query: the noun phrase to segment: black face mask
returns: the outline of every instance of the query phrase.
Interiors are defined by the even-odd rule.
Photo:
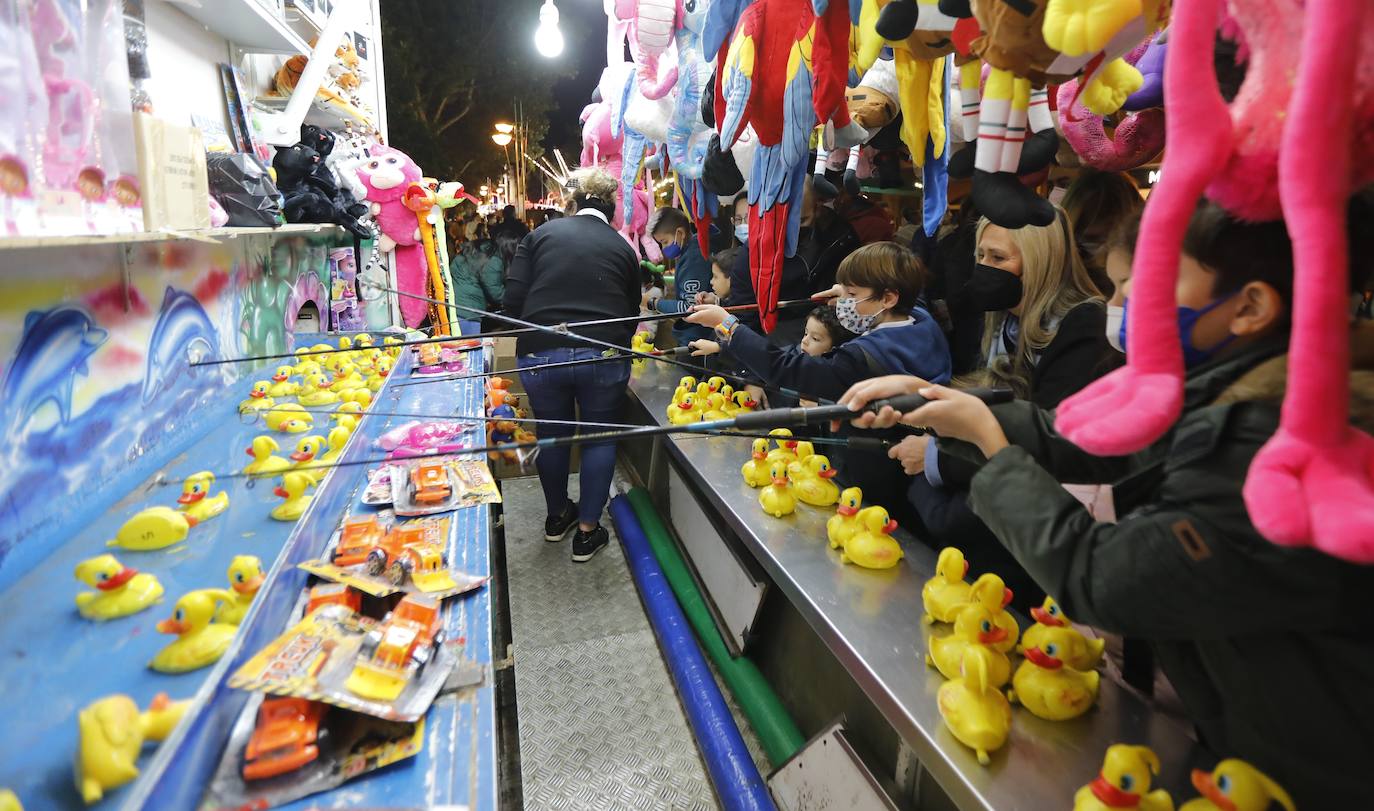
[[[1009,272],[983,264],[977,264],[966,286],[966,291],[972,303],[984,312],[993,312],[1011,309],[1020,303],[1023,295],[1023,286],[1021,278]]]

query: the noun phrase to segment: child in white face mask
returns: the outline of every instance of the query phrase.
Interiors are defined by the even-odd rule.
[[[1113,286],[1107,306],[1106,338],[1116,351],[1124,353],[1125,349],[1121,339],[1125,313],[1124,306],[1140,225],[1140,217],[1138,213],[1120,222],[1112,231],[1106,244],[1107,252],[1105,270]]]

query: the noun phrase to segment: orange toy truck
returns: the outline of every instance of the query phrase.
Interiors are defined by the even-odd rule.
[[[442,503],[450,497],[452,492],[447,466],[442,463],[421,463],[412,468],[410,472],[410,486],[413,503],[430,505]]]
[[[439,601],[423,595],[408,595],[400,601],[384,620],[365,637],[352,673],[345,684],[349,690],[364,698],[381,701],[393,701],[399,696],[412,676],[432,659],[436,646],[442,642],[442,624]]]
[[[326,705],[300,698],[268,698],[263,701],[258,713],[256,727],[245,748],[242,772],[243,779],[249,781],[270,778],[298,769],[314,761],[319,755],[319,746],[325,735],[321,722],[326,710]]]

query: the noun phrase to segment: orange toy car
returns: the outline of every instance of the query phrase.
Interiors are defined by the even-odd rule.
[[[442,361],[441,353],[439,344],[430,343],[428,344],[421,344],[417,346],[419,361],[419,366],[424,367],[439,365]]]
[[[384,529],[376,517],[370,516],[349,518],[344,522],[338,543],[333,554],[333,564],[340,566],[349,566],[365,562],[370,551],[383,541],[386,534]]]
[[[368,574],[380,577],[384,572],[389,582],[399,586],[405,581],[406,576],[431,575],[444,570],[447,564],[443,547],[430,541],[430,529],[422,525],[405,525],[393,529],[386,538],[369,552],[366,561]],[[417,580],[417,585],[425,585]]]
[[[439,600],[419,595],[409,595],[402,599],[378,626],[371,630],[364,639],[353,671],[346,683],[347,688],[358,695],[375,700],[391,701],[398,697],[413,674],[432,659],[436,646],[442,642],[442,623]]]
[[[362,600],[361,593],[343,584],[335,583],[326,583],[311,588],[306,611],[306,615],[312,614],[315,610],[326,605],[336,604],[345,606],[356,613],[361,612]]]
[[[314,761],[319,755],[319,746],[325,736],[321,723],[327,708],[324,704],[300,698],[266,698],[258,711],[256,727],[245,748],[242,775],[244,780],[259,780],[277,776],[300,768]]]
[[[443,463],[438,464],[418,464],[410,470],[411,499],[417,504],[438,504],[448,499],[452,492],[447,466]]]

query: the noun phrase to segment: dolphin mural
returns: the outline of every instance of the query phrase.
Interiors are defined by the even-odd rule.
[[[74,306],[64,305],[50,310],[30,312],[26,317],[23,334],[13,360],[0,385],[0,412],[7,441],[13,441],[30,417],[41,405],[50,400],[57,405],[62,425],[70,422],[72,391],[76,374],[89,374],[86,361],[107,339],[109,333],[97,327],[88,311]]]
[[[214,357],[217,345],[216,331],[200,302],[191,294],[168,286],[151,336],[141,398],[145,404],[170,385],[183,370],[189,371],[188,363]]]

